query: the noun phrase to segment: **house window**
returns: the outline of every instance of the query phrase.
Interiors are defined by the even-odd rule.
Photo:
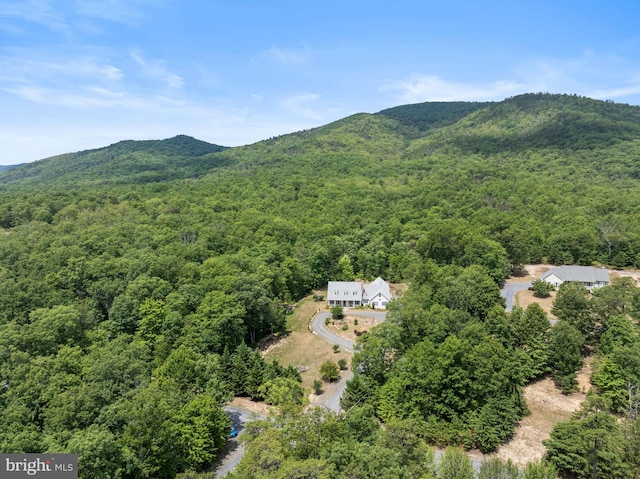
[[[345,295],[348,295],[348,291],[343,291],[344,296]]]
[[[353,291],[353,295],[356,296],[357,295],[357,291]]]

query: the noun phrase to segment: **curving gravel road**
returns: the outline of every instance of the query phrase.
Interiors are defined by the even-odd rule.
[[[327,387],[326,392],[322,394],[312,406],[319,406],[335,412],[341,412],[340,400],[346,386],[346,382],[352,377],[352,372],[349,370],[342,373],[341,380]],[[244,449],[239,443],[237,438],[229,439],[224,452],[215,470],[215,478],[221,478],[236,467],[244,454]],[[323,312],[316,315],[312,321],[311,326],[312,332],[318,335],[331,344],[339,344],[344,351],[353,352],[353,342],[335,334],[328,330],[325,325],[325,319],[330,317],[330,313]],[[253,419],[266,417],[254,412],[233,406],[223,407],[240,435],[244,428],[245,423]],[[364,317],[373,317],[377,323],[384,321],[386,312],[349,312],[353,314]]]
[[[215,478],[221,478],[236,467],[244,455],[244,449],[241,445],[237,437],[228,440],[215,470]],[[230,418],[232,423],[240,435],[244,428],[246,422],[257,419],[264,419],[266,416],[241,408],[233,406],[224,406],[224,410]]]
[[[353,353],[354,342],[336,334],[329,330],[325,324],[326,319],[331,317],[330,313],[326,312],[320,312],[311,320],[311,331],[319,336],[330,344],[337,344],[345,351]],[[340,399],[346,386],[346,382],[353,376],[351,369],[343,372],[340,380],[335,385],[330,385],[324,393],[318,397],[318,400],[312,405],[322,406],[332,411],[337,412],[341,412]],[[386,312],[350,310],[348,315],[363,317],[368,317],[373,318],[377,325],[386,319]]]
[[[325,325],[325,320],[330,317],[330,313],[320,312],[311,320],[311,330],[330,344],[339,344],[342,349],[349,352],[353,352],[353,342],[334,333],[327,329]],[[340,399],[346,386],[346,381],[352,377],[352,372],[349,370],[344,372],[339,382],[327,389],[312,406],[320,406],[335,412],[341,412]],[[228,449],[215,471],[215,478],[221,478],[236,467],[244,454],[244,449],[236,439],[229,439]],[[254,412],[231,406],[225,408],[240,435],[244,428],[244,424],[255,417],[264,418],[264,416],[258,415]],[[377,325],[386,319],[386,312],[379,312],[354,310],[349,311],[349,315],[374,318]],[[475,458],[471,458],[474,469],[479,470],[481,462]],[[438,459],[444,452],[436,449],[435,454]],[[510,293],[512,305],[514,295],[519,289],[515,288],[513,293]]]
[[[506,281],[504,286],[501,290],[501,295],[506,301],[506,306],[505,310],[508,312],[512,311],[514,304],[514,300],[515,296],[519,291],[527,289],[531,287],[531,282],[512,282]]]
[[[353,352],[353,341],[342,337],[330,331],[325,324],[326,319],[330,318],[331,314],[327,312],[320,312],[311,320],[311,329],[314,334],[316,334],[331,344],[338,344],[344,351]],[[386,319],[386,312],[372,311],[351,310],[347,313],[351,316],[368,317],[373,318],[377,325]]]
[[[332,316],[327,312],[320,312],[311,320],[311,330],[312,332],[331,344],[337,344],[344,350],[352,353],[354,343],[347,339],[333,333],[326,328],[325,321]]]

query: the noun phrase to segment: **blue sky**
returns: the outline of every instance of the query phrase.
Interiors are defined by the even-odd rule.
[[[568,93],[640,105],[640,3],[636,0],[443,1],[277,0],[1,0],[0,11],[0,165],[27,162],[62,153],[100,147],[126,139],[159,139],[184,134],[228,147],[247,144],[278,135],[325,124],[357,112],[375,112],[388,107],[417,102],[457,100],[474,101],[499,100],[525,92]]]

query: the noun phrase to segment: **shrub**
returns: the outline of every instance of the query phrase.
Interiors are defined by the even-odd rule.
[[[337,319],[340,320],[344,318],[344,311],[342,307],[343,306],[336,305],[331,308],[331,314],[333,319]]]
[[[336,381],[339,377],[339,370],[338,366],[335,362],[331,360],[327,360],[322,364],[320,368],[320,372],[321,376],[324,381],[331,382]]]
[[[533,280],[531,288],[532,289],[534,296],[541,298],[549,297],[551,292],[555,290],[555,287],[551,284],[545,281],[541,280]]]
[[[322,391],[322,381],[319,379],[317,379],[313,381],[313,387],[312,385],[315,394],[320,394]]]

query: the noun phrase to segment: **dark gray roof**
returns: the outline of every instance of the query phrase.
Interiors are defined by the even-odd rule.
[[[599,268],[583,266],[570,266],[564,265],[558,268],[554,268],[548,271],[541,276],[541,279],[544,280],[552,274],[554,274],[565,282],[574,281],[585,283],[608,283],[610,280],[608,271],[603,268]]]

